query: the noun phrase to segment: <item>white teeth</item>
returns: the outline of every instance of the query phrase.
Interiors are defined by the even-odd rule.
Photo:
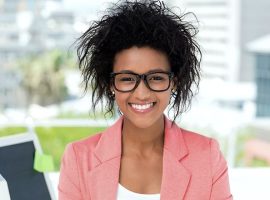
[[[135,109],[140,110],[144,110],[149,108],[153,106],[153,103],[149,103],[149,104],[140,105],[136,104],[131,104],[131,106]]]

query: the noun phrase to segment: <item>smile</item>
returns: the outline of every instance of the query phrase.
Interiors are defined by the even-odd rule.
[[[154,106],[154,102],[150,102],[152,103],[142,104],[144,105],[138,104],[130,104],[132,108],[134,108],[136,110],[143,111],[148,109]]]

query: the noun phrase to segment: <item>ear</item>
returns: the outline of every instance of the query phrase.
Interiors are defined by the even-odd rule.
[[[177,82],[177,78],[175,76],[172,80],[172,89],[170,90],[175,91],[176,91],[177,87],[176,80]]]
[[[112,84],[110,87],[110,90],[113,95],[115,92],[115,90]]]

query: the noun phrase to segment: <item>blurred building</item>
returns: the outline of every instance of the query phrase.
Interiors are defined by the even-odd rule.
[[[55,48],[68,48],[72,43],[76,37],[76,32],[74,28],[73,29],[75,18],[72,12],[61,9],[51,9],[52,5],[50,2],[61,4],[61,0],[48,1],[50,0],[2,0],[0,4],[0,65],[30,53],[36,53]]]
[[[12,63],[20,58],[30,54],[37,54],[54,48],[68,50],[78,34],[74,28],[75,20],[74,14],[70,11],[67,11],[61,8],[61,0],[0,0],[0,74],[1,72],[0,81],[0,97],[1,95],[0,107],[16,107],[25,104],[23,95],[20,89],[20,79],[15,77],[10,67]],[[20,102],[13,100],[20,99]],[[11,78],[10,82],[7,78]]]
[[[22,90],[21,86],[20,85],[21,79],[19,75],[13,71],[2,69],[0,71],[0,83],[1,81],[0,88],[0,110],[3,109],[10,107],[10,105],[25,106],[24,104],[26,101],[26,97]]]
[[[251,43],[248,44],[248,50],[251,51],[256,61],[255,72],[256,77],[255,78],[257,87],[256,108],[257,106],[256,112],[256,116],[259,117],[270,117],[270,35],[268,35],[251,42]]]
[[[255,1],[245,0],[183,0],[182,3],[176,0],[166,0],[173,5],[178,5],[184,12],[189,11],[194,12],[198,18],[199,22],[199,32],[198,36],[203,52],[202,66],[205,77],[210,78],[219,78],[230,81],[253,81],[255,77],[254,74],[254,61],[251,55],[246,51],[245,47],[247,43],[270,32],[270,26],[268,26],[266,22],[270,20],[270,0],[259,0]]]
[[[0,4],[0,64],[2,64],[7,61],[14,59],[16,56],[21,54],[18,47],[21,44],[19,43],[20,37],[20,32],[18,24],[16,23],[17,19],[17,14],[20,9],[20,0],[16,0],[12,1],[2,1]]]

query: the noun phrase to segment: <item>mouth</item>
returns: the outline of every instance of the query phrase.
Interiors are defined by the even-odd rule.
[[[130,106],[136,111],[141,112],[145,112],[150,110],[156,103],[157,102],[149,102],[151,103],[139,104],[129,103]]]

